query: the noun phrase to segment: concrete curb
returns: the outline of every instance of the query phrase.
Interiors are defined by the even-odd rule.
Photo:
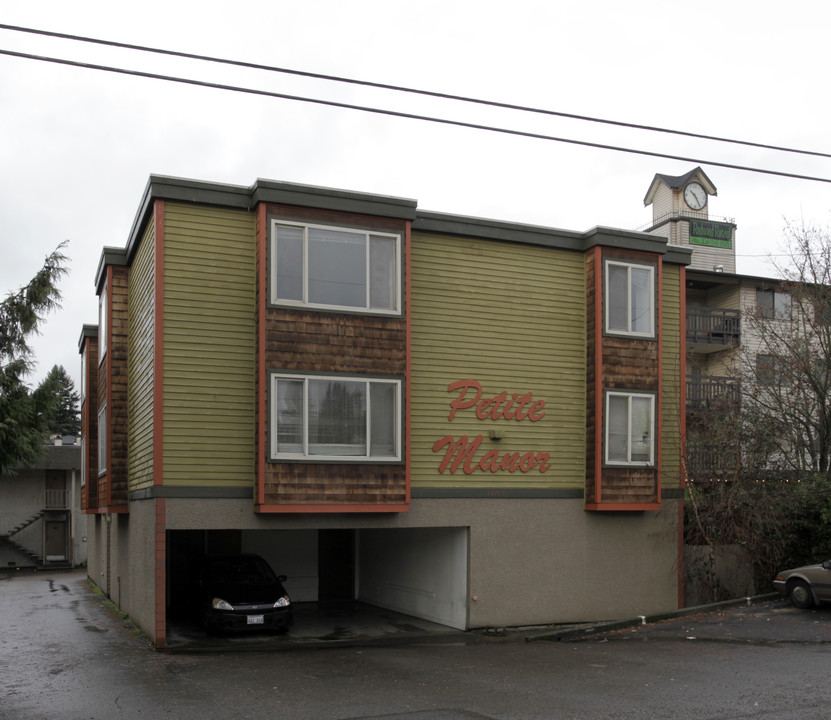
[[[712,612],[719,610],[752,605],[780,598],[778,593],[774,592],[691,607],[657,614],[637,616],[633,618],[568,626],[548,632],[542,632],[524,636],[526,642],[549,641],[559,641],[583,638],[601,633],[656,623],[678,618]]]

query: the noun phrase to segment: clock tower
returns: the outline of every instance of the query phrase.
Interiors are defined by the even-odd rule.
[[[667,237],[670,244],[688,246],[694,248],[690,269],[717,271],[735,273],[735,223],[711,220],[709,213],[709,198],[718,194],[716,188],[699,166],[681,176],[656,174],[644,199],[644,204],[653,206],[653,219],[646,232]]]

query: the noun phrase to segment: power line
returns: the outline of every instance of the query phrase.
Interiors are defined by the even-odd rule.
[[[225,84],[96,64],[0,49],[0,54],[14,57],[113,73],[241,93],[345,109],[387,116],[491,132],[514,136],[543,140],[650,157],[661,158],[755,173],[831,184],[831,178],[818,177],[690,157],[624,147],[487,125],[347,103]]]
[[[297,70],[281,67],[153,47],[12,25],[0,23],[1,29],[106,46],[228,65],[341,83],[350,84],[498,108],[545,115],[647,131],[752,147],[762,149],[827,158],[831,158],[831,154],[749,141],[633,123],[482,99],[409,87]]]

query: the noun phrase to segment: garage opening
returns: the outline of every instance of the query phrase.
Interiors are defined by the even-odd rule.
[[[333,603],[355,600],[458,629],[467,627],[468,528],[387,528],[381,529],[233,530],[177,530],[168,532],[168,616],[173,619],[180,618],[194,606],[199,582],[197,569],[204,554],[247,552],[256,553],[265,558],[277,574],[288,576],[285,586],[294,603]]]

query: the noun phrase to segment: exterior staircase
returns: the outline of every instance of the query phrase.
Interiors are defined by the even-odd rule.
[[[43,560],[40,556],[11,538],[43,517],[44,511],[42,510],[17,525],[8,532],[0,535],[0,542],[3,542],[12,547],[19,553],[31,560],[31,564],[38,566],[42,564]]]

